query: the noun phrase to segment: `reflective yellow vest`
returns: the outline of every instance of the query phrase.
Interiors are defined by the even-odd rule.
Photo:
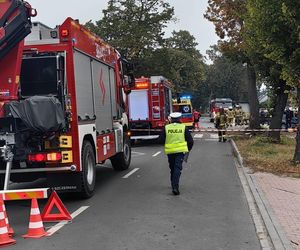
[[[165,153],[168,154],[179,153],[183,153],[188,152],[187,141],[186,143],[185,136],[185,126],[184,124],[176,123],[171,123],[173,124],[166,125],[165,128],[166,133],[165,148]]]

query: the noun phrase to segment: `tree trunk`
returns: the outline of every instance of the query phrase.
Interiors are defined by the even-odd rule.
[[[298,122],[297,129],[296,142],[296,146],[294,154],[294,158],[293,159],[295,163],[300,163],[300,121],[299,117],[300,105],[300,88],[297,88],[297,105],[299,110],[298,113]]]
[[[246,77],[248,89],[249,96],[250,116],[250,123],[249,125],[251,129],[256,129],[260,128],[259,113],[259,105],[257,92],[256,79],[256,74],[253,66],[248,64],[246,68]]]
[[[282,119],[285,107],[287,102],[288,96],[288,92],[286,92],[287,89],[286,82],[280,79],[279,86],[275,91],[275,102],[271,120],[270,129],[281,129],[282,125]],[[280,131],[275,131],[277,132],[269,132],[268,136],[272,139],[272,141],[279,143],[280,141]]]

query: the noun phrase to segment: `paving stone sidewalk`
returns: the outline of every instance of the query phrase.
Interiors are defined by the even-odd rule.
[[[272,174],[266,173],[258,173],[253,174],[265,196],[273,210],[274,213],[285,232],[287,236],[291,243],[292,247],[296,250],[300,250],[300,178],[280,177]]]

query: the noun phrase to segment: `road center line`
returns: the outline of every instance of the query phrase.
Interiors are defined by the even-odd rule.
[[[121,178],[127,178],[134,173],[140,169],[138,168],[136,168],[134,169],[124,176]]]
[[[153,155],[151,156],[154,157],[155,157],[161,153],[161,151],[159,151]]]
[[[72,222],[67,221],[63,221],[61,222],[60,222],[53,226],[47,231],[49,237],[50,236],[52,235],[59,230],[65,225],[70,223]],[[88,206],[82,206],[71,214],[72,219],[73,219],[88,208],[90,207]]]

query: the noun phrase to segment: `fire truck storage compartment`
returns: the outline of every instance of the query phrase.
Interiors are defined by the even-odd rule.
[[[100,133],[106,132],[113,129],[113,117],[117,117],[116,96],[115,74],[113,69],[108,65],[86,55],[74,49],[75,78],[76,94],[78,120],[91,120],[96,119],[96,130]]]
[[[148,94],[148,90],[135,90],[131,92],[129,96],[129,114],[130,120],[134,121],[143,120],[149,120],[149,109]]]

